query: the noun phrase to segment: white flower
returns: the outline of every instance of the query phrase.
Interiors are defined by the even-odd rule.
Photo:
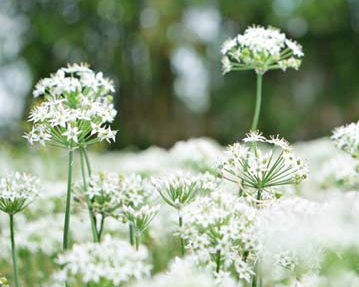
[[[222,46],[221,51],[224,57],[222,59],[224,73],[234,70],[254,70],[258,73],[262,74],[271,69],[281,69],[285,71],[288,67],[298,69],[300,65],[300,58],[304,56],[301,46],[297,43],[291,40],[287,39],[285,34],[280,32],[280,30],[272,27],[265,28],[260,26],[254,26],[246,29],[243,34],[239,34],[237,37],[225,41]]]
[[[86,64],[75,64],[60,69],[50,77],[39,81],[35,88],[34,96],[44,96],[44,101],[38,105],[34,107],[30,113],[29,121],[33,122],[33,128],[31,132],[24,135],[30,143],[39,142],[43,145],[47,144],[59,147],[75,149],[74,148],[85,146],[104,140],[109,142],[115,140],[116,131],[112,131],[110,127],[105,127],[104,124],[113,122],[116,115],[116,111],[112,103],[114,99],[108,94],[114,92],[114,88],[111,81],[103,77],[102,73],[96,73],[89,69]]]
[[[10,214],[14,214],[19,212],[25,208],[35,199],[39,196],[39,179],[35,177],[25,173],[11,173],[4,177],[0,178],[0,210],[6,213]]]
[[[334,142],[335,146],[350,154],[353,158],[357,158],[359,155],[359,122],[355,123],[351,123],[345,126],[342,126],[335,129],[331,138]]]
[[[147,262],[148,254],[147,249],[143,246],[137,251],[126,242],[121,240],[114,239],[107,235],[101,243],[93,243],[75,244],[72,249],[58,256],[57,263],[62,266],[63,270],[59,272],[64,273],[69,281],[75,283],[77,278],[81,278],[80,284],[97,284],[101,283],[107,286],[121,286],[132,279],[138,279],[149,276],[151,267]]]
[[[262,200],[273,199],[281,195],[274,187],[280,187],[285,185],[298,184],[307,177],[308,171],[306,165],[292,152],[292,148],[286,140],[282,139],[278,136],[267,139],[258,132],[251,132],[243,141],[251,144],[247,146],[237,143],[227,148],[226,157],[219,165],[219,171],[223,178],[238,184],[244,196],[248,196],[252,199],[257,201]],[[256,143],[266,143],[274,145],[274,148],[267,151],[258,147]]]
[[[248,205],[238,197],[228,192],[220,190],[213,192],[207,196],[199,197],[191,203],[182,209],[181,214],[183,217],[183,227],[180,231],[181,236],[188,242],[188,248],[192,249],[193,258],[198,265],[204,266],[213,272],[219,271],[230,272],[230,270],[235,270],[233,276],[248,282],[253,274],[253,260],[255,255],[256,245],[254,238],[254,222],[256,213],[256,209]]]

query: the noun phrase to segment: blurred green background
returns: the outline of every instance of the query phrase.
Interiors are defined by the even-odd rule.
[[[0,0],[0,133],[2,142],[25,143],[20,137],[27,127],[25,122],[32,102],[31,90],[38,80],[68,63],[84,61],[114,80],[117,88],[116,103],[119,113],[113,127],[119,129],[118,140],[110,148],[120,148],[131,145],[143,148],[153,145],[168,147],[178,140],[191,137],[210,136],[225,145],[241,138],[249,128],[254,108],[255,76],[254,72],[233,72],[222,77],[220,59],[220,46],[225,39],[234,36],[251,24],[272,25],[279,28],[303,45],[305,56],[300,71],[274,71],[265,75],[263,107],[259,127],[266,134],[279,133],[292,141],[305,140],[328,135],[335,126],[359,119],[359,0],[207,0],[203,1],[169,0]]]

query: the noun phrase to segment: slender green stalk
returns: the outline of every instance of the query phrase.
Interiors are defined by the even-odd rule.
[[[100,230],[99,228],[98,235],[98,241],[101,242],[102,235],[105,221],[105,216],[103,213],[101,216]]]
[[[85,159],[88,171],[88,174],[90,178],[91,176],[91,168],[87,152],[86,148],[83,148],[83,152]]]
[[[136,232],[135,241],[136,249],[138,252],[139,248],[140,240],[140,235]]]
[[[134,246],[134,232],[133,227],[131,223],[129,223],[129,234],[130,242],[131,246]]]
[[[94,243],[95,242],[99,242],[99,237],[96,225],[96,218],[93,212],[92,208],[91,203],[87,195],[85,195],[90,218],[92,234]],[[85,173],[84,150],[83,148],[80,148],[80,158],[82,175],[83,181],[84,190],[86,193],[88,186]]]
[[[18,270],[16,259],[15,239],[14,236],[14,215],[12,214],[9,215],[10,219],[10,231],[11,245],[12,255],[13,267],[15,286],[18,287],[19,287]]]
[[[185,248],[184,239],[181,237],[180,237],[181,251],[182,256],[186,255],[185,254]],[[179,216],[179,227],[181,228],[183,224],[183,221],[181,216]]]
[[[221,258],[221,251],[219,250],[217,250],[216,257],[216,272],[218,273],[220,272]]]
[[[73,156],[73,151],[71,150],[69,152],[68,167],[68,171],[67,192],[66,204],[65,217],[64,227],[63,240],[63,249],[65,250],[69,248],[69,236],[70,218],[70,214],[71,194],[72,174]]]
[[[263,76],[261,73],[257,73],[257,87],[256,98],[256,102],[255,111],[252,123],[251,130],[253,131],[257,130],[257,128],[259,117],[261,105],[262,93],[262,80]]]

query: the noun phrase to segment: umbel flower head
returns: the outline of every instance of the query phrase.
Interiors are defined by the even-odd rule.
[[[348,153],[354,158],[358,158],[359,156],[359,122],[355,123],[351,123],[347,125],[339,127],[335,129],[331,138],[333,140],[336,147]]]
[[[236,143],[228,147],[226,152],[228,157],[219,165],[219,171],[223,178],[238,184],[243,190],[246,195],[252,195],[259,190],[262,192],[262,199],[268,199],[276,195],[273,188],[285,185],[298,184],[303,180],[307,178],[308,171],[306,165],[293,153],[292,148],[287,141],[278,137],[265,138],[261,133],[251,131],[243,141],[243,143]],[[258,147],[258,143],[266,143],[272,145],[271,149],[263,150]]]
[[[33,127],[31,131],[24,136],[32,144],[39,141],[42,146],[47,144],[55,146],[72,149],[91,144],[105,140],[109,142],[115,140],[116,132],[111,129],[106,123],[111,123],[114,119],[116,112],[113,105],[113,98],[110,94],[115,91],[111,80],[103,77],[102,73],[95,73],[86,64],[75,65],[70,65],[66,68],[62,68],[48,78],[43,79],[37,84],[33,93],[35,97],[43,96],[45,100],[31,110],[29,121],[33,122]]]
[[[16,214],[26,208],[34,199],[38,197],[40,188],[39,183],[39,179],[35,177],[25,173],[20,173],[16,172],[14,173],[10,173],[6,176],[0,179],[0,210],[10,215]]]
[[[230,272],[237,279],[249,282],[253,274],[253,266],[257,245],[254,239],[254,222],[256,214],[256,209],[247,204],[244,200],[229,192],[222,190],[218,190],[213,192],[206,196],[197,198],[182,210],[183,222],[183,227],[180,232],[182,237],[188,242],[188,246],[192,251],[193,258],[199,266],[203,266],[215,273],[220,273],[220,277],[230,277]]]
[[[89,286],[122,286],[133,279],[138,279],[149,276],[151,267],[147,262],[148,256],[148,252],[146,248],[142,246],[137,251],[128,243],[122,240],[114,239],[107,235],[101,243],[89,243],[77,244],[73,246],[72,250],[66,252],[57,258],[57,263],[64,268],[55,276],[59,279],[63,278],[64,283],[66,279],[69,283],[75,283],[77,279],[82,280],[78,283],[92,284]]]
[[[270,27],[253,26],[246,29],[243,34],[239,34],[235,38],[226,40],[222,45],[221,52],[223,55],[222,61],[224,73],[234,70],[255,70],[257,73],[262,74],[269,70],[280,69],[284,71],[288,68],[298,69],[301,63],[300,59],[304,56],[301,45],[291,40],[286,38],[286,35],[276,28]]]
[[[9,287],[7,279],[5,277],[1,277],[0,275],[0,287]]]
[[[179,172],[175,174],[171,175],[166,178],[161,180],[155,179],[152,180],[153,185],[155,186],[161,197],[167,204],[180,211],[184,206],[188,204],[195,199],[195,197],[202,194],[203,195],[213,190],[219,186],[219,180],[214,176],[207,172],[202,174],[197,175],[193,175],[189,173]]]

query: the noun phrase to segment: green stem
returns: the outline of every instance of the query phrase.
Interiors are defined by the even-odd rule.
[[[136,231],[135,242],[137,252],[139,249],[140,240],[140,236],[139,233],[138,235]]]
[[[72,174],[73,155],[73,151],[71,150],[69,151],[68,168],[68,172],[67,191],[66,203],[65,218],[64,226],[63,243],[63,248],[64,250],[68,249],[69,245],[69,234],[70,218],[70,214],[71,194]]]
[[[99,237],[96,225],[96,218],[93,212],[90,200],[87,195],[85,195],[86,200],[90,218],[92,234],[94,243],[95,242],[99,242]],[[86,178],[84,164],[85,166],[84,157],[84,150],[86,149],[80,148],[80,157],[81,167],[83,182],[83,187],[86,194],[87,187],[88,187]]]
[[[256,102],[255,111],[252,123],[251,130],[253,131],[257,130],[258,121],[260,112],[261,105],[262,91],[262,81],[263,75],[260,73],[258,73],[257,76],[257,85]]]
[[[133,227],[131,223],[129,221],[129,232],[130,242],[131,246],[134,246],[134,236]]]
[[[257,191],[257,195],[256,200],[257,198],[257,203],[256,203],[258,207],[259,203],[260,199],[261,201],[261,191],[259,188]]]
[[[101,219],[100,228],[98,234],[98,242],[101,242],[102,234],[104,226],[105,219],[105,215],[104,214],[100,215],[102,216]]]
[[[14,221],[13,214],[10,214],[10,233],[11,243],[12,255],[13,267],[15,286],[18,287],[19,287],[18,273],[18,269],[16,259],[15,239],[14,236]]]
[[[90,178],[91,176],[91,168],[87,152],[86,148],[81,149],[83,150],[83,152],[85,159],[88,171],[88,174]]]
[[[219,250],[217,250],[216,257],[216,271],[218,274],[220,270],[221,258],[221,251]]]
[[[186,255],[185,254],[185,248],[184,239],[180,236],[181,252],[182,256]],[[181,216],[179,216],[179,227],[181,228],[183,224],[183,220]]]

